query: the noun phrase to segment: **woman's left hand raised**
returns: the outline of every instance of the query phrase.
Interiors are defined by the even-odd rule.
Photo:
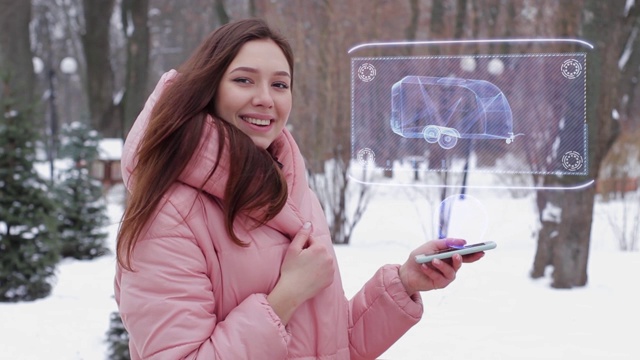
[[[450,259],[442,260],[436,259],[429,263],[420,264],[416,262],[415,256],[422,254],[431,254],[448,248],[452,246],[463,246],[467,241],[460,239],[451,239],[449,238],[429,241],[411,252],[408,259],[399,269],[399,274],[401,281],[410,296],[419,291],[427,291],[435,289],[441,289],[447,286],[455,280],[457,271],[461,268],[463,262],[468,263],[475,262],[484,256],[484,252],[480,252],[463,256],[456,254]]]

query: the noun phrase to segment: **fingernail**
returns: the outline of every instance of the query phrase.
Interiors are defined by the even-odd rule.
[[[311,222],[305,222],[303,225],[303,229],[309,229],[311,226]]]
[[[458,245],[458,240],[454,239],[448,239],[444,241],[447,247],[453,248],[460,249],[464,247],[464,243],[460,245],[459,243]]]

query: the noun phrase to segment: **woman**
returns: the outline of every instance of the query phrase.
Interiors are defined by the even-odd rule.
[[[120,313],[130,337],[131,359],[375,359],[422,317],[422,305],[419,292],[444,287],[452,281],[463,260],[459,255],[450,262],[438,261],[431,267],[417,265],[412,256],[465,243],[461,240],[434,240],[413,251],[404,265],[384,265],[349,302],[345,297],[324,213],[306,181],[304,162],[295,141],[285,127],[292,105],[293,55],[289,44],[259,19],[247,19],[224,25],[213,32],[178,71],[173,70],[163,75],[127,137],[123,157],[123,173],[130,195],[118,236],[115,291]],[[481,253],[463,259],[469,263],[482,257]]]

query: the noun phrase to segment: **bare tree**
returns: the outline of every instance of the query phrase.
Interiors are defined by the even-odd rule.
[[[318,55],[317,74],[323,74],[319,86],[320,91],[314,95],[319,97],[324,110],[316,123],[325,136],[316,142],[317,156],[308,157],[312,169],[316,170],[316,176],[323,173],[326,178],[323,189],[316,185],[315,189],[324,204],[334,243],[348,244],[353,229],[359,220],[367,204],[366,200],[367,186],[363,184],[358,192],[349,192],[352,187],[348,171],[350,164],[350,115],[348,99],[349,78],[343,74],[348,73],[348,63],[337,59],[345,59],[348,26],[340,27],[330,26],[344,21],[343,15],[346,11],[344,4],[336,1],[325,1],[322,5],[323,21],[318,44],[319,50]],[[358,204],[353,214],[349,214],[348,201],[354,201]],[[325,163],[330,165],[330,169],[325,169]]]
[[[34,90],[35,82],[29,33],[29,25],[32,9],[30,1],[0,0],[0,73],[2,77],[0,84],[0,93],[21,94],[13,100],[17,102],[15,108],[25,110],[34,107]],[[31,115],[24,118],[33,121]],[[8,87],[8,91],[4,91],[4,87]]]
[[[225,24],[229,22],[230,18],[226,10],[223,0],[215,0],[215,5],[216,13],[218,17],[218,19],[221,24]]]
[[[291,26],[281,26],[281,30],[291,38],[296,54],[294,90],[295,100],[290,122],[293,134],[302,145],[301,149],[311,172],[312,185],[318,194],[327,214],[335,243],[348,243],[351,232],[365,208],[368,188],[353,181],[348,174],[351,156],[350,65],[348,49],[360,43],[388,39],[397,39],[407,32],[418,32],[418,13],[413,18],[414,26],[408,29],[405,21],[386,21],[391,18],[409,19],[408,3],[401,6],[394,2],[378,0],[364,7],[356,1],[319,0],[285,5],[279,2],[264,15],[275,24],[291,24]]]
[[[94,1],[90,0],[84,0],[82,5],[84,17],[84,32],[82,36],[82,40],[87,69],[87,90],[89,101],[90,120],[91,127],[97,130],[105,137],[120,137],[122,133],[122,124],[114,115],[115,108],[113,99],[115,91],[114,73],[111,65],[110,44],[111,15],[114,8],[115,0]]]
[[[590,59],[590,66],[587,79],[587,109],[589,132],[589,173],[593,178],[597,178],[602,160],[619,134],[619,124],[612,119],[612,115],[621,105],[620,101],[630,84],[623,80],[623,69],[619,66],[622,54],[626,51],[637,52],[639,48],[626,48],[629,41],[638,30],[640,10],[637,4],[625,12],[625,0],[605,3],[593,0],[586,0],[582,29],[584,37],[591,40],[596,48]],[[541,210],[555,208],[554,231],[544,231],[547,224],[543,224],[541,235],[555,235],[552,240],[539,237],[538,251],[532,271],[534,277],[542,276],[547,265],[553,267],[553,281],[551,286],[557,288],[568,288],[586,285],[588,279],[587,266],[594,204],[595,186],[579,191],[568,191],[552,195],[546,194],[547,205]],[[545,180],[547,184],[563,184],[566,179],[547,176]],[[631,69],[640,66],[637,54],[628,58],[636,63],[626,63]]]
[[[618,246],[621,251],[637,251],[640,238],[640,201],[638,187],[637,167],[640,162],[640,147],[637,142],[638,136],[637,132],[622,133],[620,137],[613,145],[602,164],[598,181],[598,185],[596,189],[601,196],[602,202],[608,208],[614,208],[614,211],[605,211],[605,216],[611,226],[612,234],[618,241]]]
[[[548,266],[553,266],[554,260],[554,255],[560,234],[560,229],[567,220],[561,214],[564,192],[552,191],[542,189],[536,191],[536,201],[540,226],[538,233],[537,246],[530,277],[536,278],[543,277]],[[581,20],[579,16],[580,9],[584,6],[584,2],[556,3],[555,16],[550,18],[545,16],[545,9],[539,11],[536,20],[536,25],[540,30],[555,29],[557,36],[572,38],[578,36],[578,28]],[[537,167],[532,165],[532,171],[539,171],[545,175],[534,176],[534,184],[552,186],[557,184],[558,178],[552,175],[548,175],[544,168],[546,163],[542,158],[552,156],[552,151],[545,149],[551,149],[551,145],[556,138],[560,138],[560,126],[543,129],[536,128],[527,130],[528,133],[536,133],[542,138],[534,144],[538,147],[534,149],[529,148],[528,154],[529,164],[538,164]],[[536,104],[535,110],[545,114],[550,117],[561,118],[565,104],[557,101],[553,97],[547,97],[546,104]],[[565,46],[557,50],[566,52],[573,49]],[[544,94],[550,94],[547,90]],[[536,158],[531,157],[535,154]]]
[[[309,172],[308,176],[311,188],[316,192],[326,214],[332,236],[332,242],[336,244],[349,244],[353,231],[365,212],[371,197],[371,190],[369,185],[349,180],[348,172],[349,162],[344,160],[340,153],[341,149],[338,147],[333,158],[325,162],[325,167],[322,173]],[[367,174],[364,174],[363,179],[367,179]]]
[[[124,91],[124,96],[122,105],[122,116],[123,130],[122,137],[125,138],[137,115],[142,108],[147,96],[147,82],[149,74],[150,42],[150,33],[148,25],[149,0],[122,0],[121,9],[124,35],[126,39],[127,55],[127,62]]]

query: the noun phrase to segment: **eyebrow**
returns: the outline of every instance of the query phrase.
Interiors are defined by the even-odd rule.
[[[250,67],[241,66],[236,68],[235,68],[231,71],[228,73],[233,73],[239,71],[244,71],[252,73],[258,73],[258,70],[254,68]],[[291,77],[290,74],[286,71],[276,71],[275,73],[274,71],[274,75],[282,76]]]

